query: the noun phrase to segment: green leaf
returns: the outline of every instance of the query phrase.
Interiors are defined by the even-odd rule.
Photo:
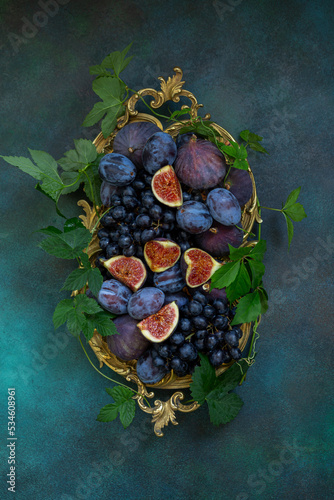
[[[243,359],[236,363],[231,366],[224,372],[218,377],[216,387],[213,391],[211,391],[207,397],[207,399],[219,399],[223,396],[228,392],[232,390],[238,386],[244,374],[248,371],[249,367],[246,361]]]
[[[293,224],[291,220],[289,218],[284,211],[282,212],[285,218],[287,226],[288,238],[288,249],[289,249],[291,244],[294,232]]]
[[[241,262],[239,270],[235,280],[226,288],[226,293],[227,297],[231,303],[240,297],[246,294],[250,291],[251,285],[251,280],[245,264]]]
[[[228,145],[222,144],[220,147],[221,150],[229,156],[233,157],[231,158],[236,158],[237,154],[236,150],[235,149],[232,145]]]
[[[287,215],[294,221],[300,221],[306,217],[307,217],[303,206],[299,203],[294,203],[296,204],[291,205],[287,208],[283,208],[283,212]]]
[[[88,284],[89,288],[94,295],[97,296],[102,286],[103,280],[103,278],[98,268],[93,268],[89,270],[88,279]]]
[[[256,142],[250,142],[249,145],[250,148],[255,151],[267,154],[269,154],[263,146]]]
[[[210,420],[212,424],[217,426],[221,424],[225,424],[229,422],[235,418],[238,414],[243,405],[243,401],[236,393],[227,394],[219,400],[207,400],[209,409]]]
[[[112,404],[107,405],[101,409],[99,414],[97,418],[98,421],[106,422],[114,420],[117,416],[119,414],[121,422],[124,428],[127,428],[131,423],[135,415],[136,404],[134,400],[132,399],[134,394],[132,390],[128,388],[121,386],[116,386],[111,389],[107,388],[106,390],[109,395],[112,396],[115,402]]]
[[[48,253],[55,256],[59,258],[70,259],[75,258],[81,254],[83,248],[86,248],[91,238],[90,232],[84,228],[79,228],[69,232],[48,237],[39,244],[39,247]]]
[[[253,292],[248,294],[241,298],[237,306],[236,314],[231,323],[232,326],[238,324],[251,322],[256,320],[261,313],[261,303],[258,289]]]
[[[123,109],[123,108],[122,104],[120,104],[115,107],[108,109],[106,116],[103,120],[101,124],[101,128],[104,138],[108,137],[115,128],[117,123],[117,118],[120,114]]]
[[[88,114],[85,118],[83,124],[81,124],[85,127],[88,127],[93,125],[100,121],[102,119],[106,112],[109,107],[109,105],[103,102],[97,102],[93,107],[93,108]]]
[[[80,162],[85,165],[86,165],[95,161],[97,157],[98,153],[95,146],[91,141],[86,139],[80,138],[81,139],[74,140],[75,148],[77,152],[79,161]]]
[[[84,269],[78,268],[80,269],[75,269],[67,278],[62,288],[62,290],[80,290],[86,285],[90,271],[89,269]]]
[[[2,156],[0,154],[0,157],[4,159],[5,161],[11,165],[18,167],[23,172],[28,174],[37,180],[41,180],[42,178],[40,169],[35,165],[34,165],[30,159],[24,157]]]
[[[43,151],[33,150],[28,148],[29,151],[33,160],[36,164],[42,173],[47,174],[45,175],[56,176],[53,178],[58,178],[57,169],[57,163],[50,154]]]
[[[119,334],[114,323],[111,319],[115,316],[110,313],[102,310],[98,313],[87,315],[85,315],[86,318],[86,322],[83,329],[83,332],[87,340],[90,340],[93,335],[95,328],[101,336],[108,336],[112,335]]]
[[[295,204],[298,198],[300,193],[301,187],[297,187],[299,188],[294,189],[289,195],[285,204],[283,208],[283,210]]]
[[[53,226],[49,226],[45,228],[40,229],[35,232],[39,232],[43,234],[50,235],[58,234],[62,234],[62,231],[59,229]]]
[[[56,329],[67,321],[67,319],[73,308],[73,300],[71,299],[65,299],[61,301],[57,304],[57,305],[53,315],[53,321],[55,329]]]
[[[244,141],[248,142],[249,134],[250,133],[249,130],[245,130],[241,131],[239,135],[240,135],[240,136]]]
[[[259,288],[259,292],[261,304],[261,314],[263,314],[267,311],[268,307],[268,297],[267,293],[263,288]]]
[[[121,104],[120,96],[124,93],[124,84],[121,84],[118,79],[109,77],[101,77],[93,81],[92,87],[94,92],[105,102],[109,104],[109,107],[114,106]]]
[[[102,182],[98,172],[98,165],[92,164],[85,170],[83,178],[84,182],[84,189],[87,196],[94,205],[101,205],[100,192],[101,184]]]
[[[248,170],[248,164],[247,160],[243,159],[235,159],[235,161],[233,163],[233,167],[236,168],[244,170]]]
[[[248,137],[248,141],[251,142],[256,142],[264,140],[262,139],[264,138],[254,133],[250,132],[249,131]]]
[[[105,68],[112,68],[117,76],[125,69],[131,60],[132,60],[133,56],[127,58],[125,57],[131,47],[133,42],[132,41],[122,52],[116,51],[108,55],[102,62],[101,66]]]
[[[199,354],[201,361],[200,366],[196,366],[195,370],[192,376],[192,381],[190,385],[190,388],[193,399],[201,405],[204,403],[207,396],[215,387],[217,379],[215,374],[215,370],[211,364],[206,356]]]
[[[37,184],[35,187],[36,190],[40,192],[46,196],[54,202],[55,202],[55,209],[58,215],[61,217],[66,219],[65,214],[64,216],[60,210],[59,211],[58,204],[58,199],[56,200],[52,197],[46,192],[43,189],[40,185],[41,184]]]
[[[264,255],[266,251],[266,240],[260,239],[257,243],[251,250],[250,257],[253,259],[260,261],[262,261],[264,257]]]
[[[74,218],[67,219],[64,225],[64,233],[66,233],[74,230],[79,228],[83,228],[84,227],[82,221],[77,217],[72,217]]]
[[[211,288],[223,288],[229,286],[235,279],[239,271],[240,265],[240,261],[233,262],[224,264],[221,268],[216,271],[211,278]]]
[[[250,268],[251,272],[251,278],[252,276],[251,283],[251,287],[255,289],[255,288],[259,286],[262,280],[262,277],[265,271],[265,267],[263,263],[259,261],[250,259],[247,262]]]
[[[114,403],[106,405],[100,410],[98,417],[97,415],[97,421],[104,422],[108,422],[112,421],[116,419],[118,414],[118,407],[113,404]]]
[[[111,73],[105,69],[102,65],[94,65],[89,68],[89,72],[91,75],[106,76],[111,76]]]
[[[243,257],[249,255],[252,251],[252,247],[248,247],[236,248],[228,244],[229,250],[229,256],[230,260],[234,261],[238,261],[239,260]]]
[[[93,143],[86,139],[82,139],[74,140],[75,149],[69,151],[65,153],[63,158],[61,158],[58,162],[63,169],[64,170],[70,172],[82,170],[90,163],[94,162],[98,155],[97,151]],[[74,174],[72,182],[75,180]]]
[[[83,181],[82,176],[82,174],[80,174],[76,171],[65,171],[61,173],[61,179],[64,185],[61,194],[68,194],[74,192],[78,189],[79,189],[80,185]]]

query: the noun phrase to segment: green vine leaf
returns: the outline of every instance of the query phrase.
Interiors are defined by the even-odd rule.
[[[99,414],[97,420],[101,422],[109,422],[115,420],[119,414],[119,418],[125,430],[132,422],[134,418],[136,409],[136,402],[132,399],[134,394],[132,390],[128,388],[121,386],[117,386],[110,389],[107,387],[106,392],[114,399],[114,403],[106,405],[101,409]]]

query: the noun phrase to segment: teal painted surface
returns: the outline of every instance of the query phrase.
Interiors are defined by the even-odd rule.
[[[27,155],[27,147],[49,151],[57,159],[72,145],[72,139],[86,135],[80,124],[95,101],[87,66],[100,62],[108,52],[125,47],[133,39],[135,58],[123,75],[133,88],[156,86],[156,76],[170,76],[175,65],[183,68],[187,85],[216,121],[234,134],[247,127],[264,136],[271,157],[250,156],[262,204],[278,207],[291,190],[301,184],[301,198],[309,217],[295,227],[295,236],[289,255],[283,219],[268,211],[264,215],[263,235],[268,243],[266,282],[272,305],[260,328],[259,355],[239,393],[246,403],[237,419],[223,428],[212,428],[205,408],[188,415],[178,415],[179,427],[168,426],[163,439],[154,437],[149,417],[138,411],[134,425],[125,431],[119,422],[104,424],[94,421],[100,408],[111,401],[104,391],[107,382],[89,366],[77,341],[62,331],[55,336],[51,317],[56,303],[66,295],[59,290],[73,265],[46,255],[36,247],[40,238],[34,230],[58,222],[51,203],[33,189],[35,181],[0,160],[0,236],[2,271],[1,302],[1,408],[5,408],[7,387],[17,387],[17,499],[25,499],[184,499],[333,499],[333,341],[333,286],[331,278],[334,236],[332,227],[333,185],[332,163],[333,131],[333,9],[331,1],[249,2],[151,1],[65,2],[53,16],[34,17],[41,8],[37,2],[1,2],[0,23],[1,106],[0,111],[1,155]],[[7,472],[5,441],[6,415],[1,411],[1,499],[9,495],[4,479]],[[61,205],[68,215],[79,214],[74,196]],[[34,33],[25,21],[47,22]]]

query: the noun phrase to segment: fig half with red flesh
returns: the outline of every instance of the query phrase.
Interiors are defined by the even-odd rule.
[[[154,175],[151,183],[153,192],[156,198],[162,203],[169,206],[174,207],[180,207],[183,203],[183,199],[181,186],[179,181],[172,166],[166,165],[157,171]]]
[[[177,305],[175,301],[166,305],[160,309],[157,313],[150,316],[144,319],[139,323],[137,325],[140,330],[145,337],[152,342],[158,343],[162,342],[168,338],[175,330],[179,320],[179,310]]]
[[[144,264],[140,259],[135,257],[116,256],[111,258],[103,263],[106,268],[113,277],[130,288],[134,292],[138,290],[144,283],[147,276],[147,272]]]
[[[144,256],[147,263],[150,269],[154,272],[161,273],[173,266],[178,260],[180,258],[181,252],[179,245],[172,241],[167,239],[159,239],[155,240],[152,240],[146,243],[144,247]]]
[[[194,288],[199,286],[208,281],[211,277],[222,265],[215,260],[207,253],[197,248],[190,248],[183,254],[182,265],[185,272],[185,279],[187,284],[190,288]]]

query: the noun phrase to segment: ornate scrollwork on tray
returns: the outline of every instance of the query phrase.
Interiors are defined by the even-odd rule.
[[[137,385],[138,393],[133,398],[137,400],[139,407],[145,412],[152,415],[152,421],[154,425],[154,431],[157,436],[163,436],[162,428],[167,426],[169,422],[176,426],[176,411],[187,413],[196,410],[199,406],[197,401],[187,405],[181,403],[184,397],[182,389],[188,388],[191,382],[191,374],[179,379],[173,372],[169,373],[159,382],[153,385],[144,385],[137,376],[136,369],[136,360],[124,361],[116,357],[109,349],[105,340],[96,330],[89,343],[97,358],[101,368],[104,364],[114,371]],[[138,102],[145,96],[152,96],[150,106],[156,109],[169,100],[179,102],[181,96],[190,99],[189,115],[196,119],[198,110],[202,106],[191,92],[183,89],[184,82],[182,78],[183,74],[181,68],[174,68],[175,75],[165,80],[159,77],[161,90],[147,89],[140,90],[126,101],[124,115],[119,118],[116,129],[108,138],[104,138],[101,132],[97,137],[94,142],[98,152],[113,152],[113,140],[119,130],[129,122],[145,121],[154,123],[163,131],[162,123],[154,116],[144,113],[139,113],[136,107]],[[253,186],[253,192],[252,196],[243,209],[241,224],[245,231],[243,246],[254,244],[246,241],[255,222],[262,223],[258,210],[255,181],[250,166],[249,171]],[[93,231],[98,220],[98,216],[93,208],[84,200],[79,200],[78,205],[82,206],[86,214],[80,216],[86,228]],[[148,400],[154,398],[154,392],[147,392],[150,387],[158,389],[174,389],[178,390],[167,401],[155,400],[151,407]],[[92,263],[100,250],[96,230],[87,251],[88,255]],[[250,336],[252,327],[250,323],[242,325],[243,335],[239,343],[240,350],[244,349]],[[218,131],[225,144],[234,139],[226,130],[212,122],[211,127]],[[181,121],[170,126],[164,130],[175,138],[184,124]],[[231,363],[215,369],[217,376],[229,368]],[[210,115],[206,114],[204,119],[210,119]]]

